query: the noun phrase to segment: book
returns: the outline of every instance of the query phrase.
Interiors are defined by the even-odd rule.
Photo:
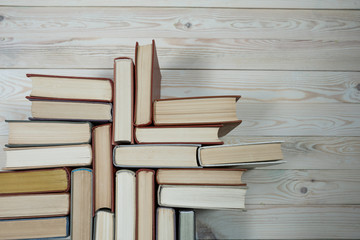
[[[131,58],[120,57],[114,60],[114,86],[113,121],[113,144],[118,143],[134,143],[133,132],[133,126],[134,118],[133,120],[134,96],[134,64]]]
[[[0,219],[21,218],[53,216],[64,216],[69,214],[70,206],[70,197],[69,193],[51,193],[47,194],[30,194],[22,195],[0,196]]]
[[[57,168],[53,169],[29,170],[16,171],[0,172],[0,195],[20,194],[35,193],[42,193],[46,192],[50,193],[61,192],[67,192],[70,187],[70,179],[68,170],[65,168]]]
[[[114,173],[112,161],[111,128],[111,124],[103,124],[105,125],[100,125],[93,128],[93,140],[92,145],[94,160],[93,159],[94,182],[94,210],[95,212],[100,209],[107,208],[113,212],[114,209],[113,204],[113,191]]]
[[[136,232],[136,176],[134,172],[129,170],[120,170],[116,172],[116,184],[115,218],[115,239],[118,240],[124,239],[135,240]]]
[[[176,217],[175,210],[172,208],[157,207],[157,211],[156,220],[157,220],[156,227],[156,239],[159,240],[175,240],[176,238]]]
[[[152,105],[155,100],[160,98],[161,73],[158,60],[156,48],[154,39],[151,44],[140,46],[136,41],[135,52],[135,126],[141,126],[150,125],[152,122]]]
[[[26,219],[4,220],[0,220],[0,239],[8,240],[17,239],[43,239],[63,237],[67,237],[69,234],[69,222],[68,217],[55,217],[51,218],[42,218]]]
[[[156,178],[157,184],[162,185],[235,185],[242,186],[246,185],[241,179],[245,169],[213,169],[205,168],[207,169],[197,168],[199,169],[194,168],[190,169],[158,169],[156,172]]]
[[[179,211],[178,238],[180,240],[194,240],[196,239],[195,234],[196,236],[195,225],[195,215],[194,211],[190,210],[181,210]]]
[[[149,144],[145,145],[121,145],[115,146],[114,151],[114,165],[118,167],[147,167],[151,168],[166,167],[182,167],[186,168],[193,167],[198,167],[197,160],[197,145],[156,145]]]
[[[26,76],[31,79],[32,83],[32,90],[29,96],[42,97],[64,99],[73,99],[93,101],[97,101],[112,102],[112,80],[105,78],[82,77],[64,76],[47,75],[35,74],[27,74]]]
[[[87,168],[80,168],[74,169],[71,173],[71,214],[70,212],[71,219],[70,223],[71,235],[71,240],[81,240],[92,239],[92,227],[93,205],[92,207],[93,199],[93,183],[92,185],[93,177],[92,170]]]
[[[136,207],[137,211],[136,226],[136,240],[155,240],[155,188],[154,177],[155,173],[153,170],[145,169],[141,169],[136,172],[136,189],[137,193],[136,198]]]
[[[92,159],[92,154],[91,145],[87,144],[80,145],[55,146],[51,147],[39,147],[17,148],[4,148],[5,152],[6,158],[3,168],[5,170],[30,169],[37,168],[47,168],[69,166],[86,166],[91,165]]]
[[[210,146],[206,146],[199,148],[199,162],[201,166],[230,166],[234,165],[238,166],[242,166],[242,163],[248,163],[246,164],[268,161],[281,160],[283,157],[281,149],[281,142],[268,142],[266,143],[261,143],[239,144],[232,145]]]
[[[112,107],[111,103],[96,102],[78,101],[62,100],[46,98],[32,97],[27,97],[27,99],[31,101],[31,116],[30,120],[58,120],[81,121],[94,121],[107,122],[112,121]]]
[[[106,209],[101,209],[103,210],[100,210],[95,213],[94,222],[94,240],[110,240],[114,239],[114,214],[110,212],[110,211]]]
[[[156,144],[166,143],[185,144],[204,144],[208,145],[213,144],[224,144],[219,138],[219,130],[223,125],[219,125],[203,125],[181,126],[160,126],[138,127],[135,128],[135,139],[136,143],[141,144],[149,143]]]
[[[236,186],[208,186],[204,185],[200,186],[196,185],[159,185],[158,190],[158,205],[164,207],[171,207],[199,209],[243,209],[245,206],[245,199],[246,187]]]
[[[241,120],[238,120],[236,113],[236,104],[240,96],[209,96],[207,97],[174,98],[168,99],[160,99],[155,101],[153,105],[153,116],[155,125],[176,125],[199,124],[237,123],[240,124]]]
[[[33,121],[11,120],[7,120],[9,128],[9,133],[8,146],[12,147],[39,146],[61,145],[80,144],[89,143],[91,139],[91,122],[70,122],[58,121],[60,122],[52,121]]]

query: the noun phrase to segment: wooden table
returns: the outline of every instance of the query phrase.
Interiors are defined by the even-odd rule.
[[[162,89],[162,98],[232,94],[239,94],[243,96],[238,103],[238,116],[244,122],[224,139],[228,143],[281,140],[285,141],[283,148],[286,164],[248,171],[244,177],[250,188],[246,197],[247,211],[197,211],[197,228],[199,239],[239,239],[360,238],[360,14],[360,0],[307,0],[303,1],[287,0],[228,0],[174,1],[156,0],[152,1],[86,0],[77,2],[66,0],[2,0],[0,11],[0,144],[6,144],[7,128],[4,119],[26,119],[30,114],[29,104],[23,97],[29,94],[31,84],[25,73],[54,74],[99,77],[112,77],[113,58],[121,56],[133,57],[135,41],[148,44],[154,38],[157,44],[160,64],[163,76]],[[0,152],[0,160],[4,160],[3,152]]]

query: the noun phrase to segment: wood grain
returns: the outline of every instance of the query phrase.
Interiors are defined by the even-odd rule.
[[[198,8],[150,8],[102,7],[92,8],[80,7],[49,7],[45,8],[39,7],[26,8],[18,7],[4,7],[0,9],[0,14],[3,18],[0,27],[3,37],[10,37],[17,38],[21,37],[35,39],[40,36],[45,38],[53,36],[53,32],[64,37],[79,38],[96,38],[100,35],[104,38],[123,38],[124,36],[133,38],[210,38],[214,39],[233,38],[263,40],[283,39],[302,40],[316,40],[329,41],[333,40],[352,41],[358,41],[360,34],[360,11],[319,10],[315,11],[309,10],[250,9]]]
[[[360,9],[360,4],[359,0],[345,0],[341,1],[331,0],[309,0],[297,1],[275,0],[270,2],[265,0],[228,0],[224,1],[220,0],[203,0],[193,1],[189,0],[177,1],[159,0],[148,2],[150,1],[138,0],[125,0],[121,1],[113,0],[100,1],[94,0],[79,1],[63,0],[52,0],[48,1],[36,0],[29,1],[23,0],[3,0],[1,3],[2,6],[76,6],[105,6],[144,7],[182,7],[205,8],[263,8],[305,9]]]
[[[234,70],[162,70],[162,87],[161,85],[162,98],[203,96],[218,95],[231,95],[242,94],[241,103],[267,103],[271,102],[284,103],[360,103],[360,72],[285,71],[256,71]],[[26,73],[52,74],[70,76],[80,76],[114,78],[112,69],[0,69],[0,100],[24,99],[23,97],[29,94],[31,89],[31,81],[26,77]]]
[[[196,211],[197,232],[199,239],[358,239],[360,232],[360,206],[356,205],[343,206],[339,205],[307,206],[295,206],[291,205],[285,206],[279,206],[273,205],[269,206],[257,205],[250,205],[245,212],[235,211],[218,211],[200,210]]]

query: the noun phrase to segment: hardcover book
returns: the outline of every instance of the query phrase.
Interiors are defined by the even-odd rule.
[[[176,238],[176,214],[174,208],[169,208],[159,207],[157,208],[156,219],[157,220],[156,227],[156,239],[159,240],[175,240]]]

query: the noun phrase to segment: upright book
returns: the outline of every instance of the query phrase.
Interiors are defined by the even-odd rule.
[[[178,235],[178,239],[181,240],[194,240],[196,239],[195,234],[196,236],[195,225],[195,214],[193,210],[181,210],[179,211]]]
[[[47,75],[37,74],[27,74],[27,77],[31,79],[32,83],[32,90],[29,96],[36,97],[42,97],[49,98],[81,100],[111,102],[112,100],[112,80],[105,78],[82,77],[64,76]]]
[[[109,210],[105,209],[103,210],[99,210],[95,213],[94,222],[94,240],[113,240],[114,238],[114,213],[111,213]]]
[[[135,48],[135,126],[141,126],[150,125],[152,122],[152,107],[153,101],[160,98],[161,73],[158,60],[156,48],[154,39],[151,44],[142,46],[140,46],[137,41]]]
[[[175,240],[176,238],[176,214],[174,208],[169,208],[159,207],[157,208],[156,217],[156,222],[157,220],[156,227],[156,239],[159,240]]]
[[[113,144],[118,143],[134,143],[133,132],[133,125],[134,121],[133,117],[134,99],[134,64],[131,58],[122,57],[114,59],[114,90],[113,113]]]

